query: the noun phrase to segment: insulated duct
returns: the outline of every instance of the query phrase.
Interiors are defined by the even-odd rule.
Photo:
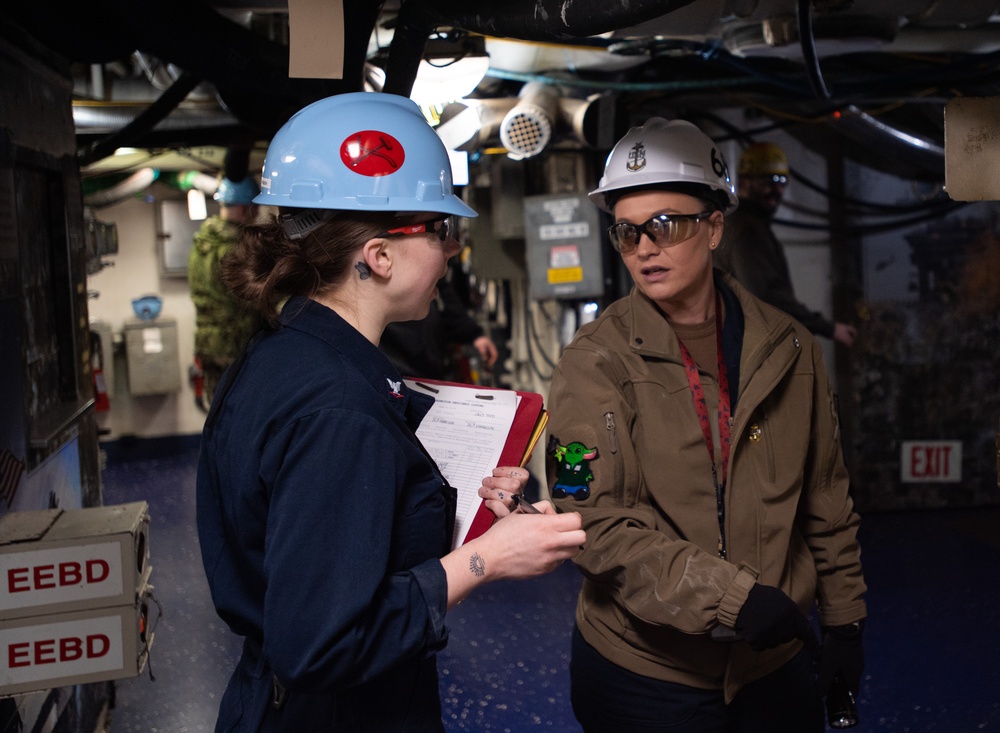
[[[162,95],[139,115],[120,129],[104,138],[96,141],[78,151],[77,159],[80,165],[84,167],[111,154],[119,147],[133,145],[142,135],[150,130],[180,104],[184,99],[199,83],[199,79],[184,72]]]
[[[534,156],[541,152],[551,140],[559,108],[559,92],[554,87],[538,82],[529,82],[522,87],[517,103],[507,113],[500,124],[500,139],[512,159],[518,160]]]
[[[473,152],[497,138],[500,126],[507,113],[518,101],[513,98],[464,99],[460,106],[464,107],[461,111],[446,119],[435,130],[448,149]]]
[[[209,175],[200,171],[187,171],[176,174],[176,180],[181,190],[197,190],[208,195],[214,195],[218,189],[219,185],[218,177]]]
[[[73,103],[73,120],[78,132],[100,133],[117,130],[129,124],[147,109],[149,105],[141,104],[90,105]],[[238,120],[230,114],[222,110],[207,110],[176,108],[169,115],[156,122],[155,129],[170,130],[184,130],[232,126],[239,124]]]
[[[102,190],[84,196],[83,203],[87,206],[98,208],[114,204],[131,197],[149,187],[159,177],[159,170],[152,168],[142,168],[119,182]]]
[[[537,154],[554,139],[562,135],[590,148],[608,149],[614,145],[614,118],[613,97],[608,94],[595,94],[583,99],[561,97],[555,87],[529,81],[522,90],[518,98],[467,99],[455,104],[435,130],[449,149],[471,152],[499,141],[510,151],[510,158],[521,159]]]
[[[584,99],[559,97],[559,110],[560,124],[566,127],[574,139],[592,148],[600,150],[610,150],[616,142],[614,96],[609,93],[596,93]]]

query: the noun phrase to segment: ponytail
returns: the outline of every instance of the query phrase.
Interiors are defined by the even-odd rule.
[[[256,310],[271,327],[277,327],[282,303],[290,297],[299,295],[313,297],[344,279],[352,269],[357,253],[368,240],[398,224],[398,220],[388,213],[358,214],[353,212],[331,218],[313,231],[297,240],[290,239],[277,216],[271,215],[261,222],[241,227],[236,243],[223,258],[220,265],[223,282],[234,296]]]

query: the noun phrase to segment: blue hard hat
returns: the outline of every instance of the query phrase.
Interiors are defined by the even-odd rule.
[[[226,178],[222,179],[213,198],[222,205],[250,205],[259,192],[259,188],[252,177],[248,176],[236,183]]]
[[[271,141],[264,160],[260,194],[253,199],[256,204],[313,209],[358,211],[425,212],[474,217],[478,214],[453,193],[452,172],[446,147],[424,118],[418,106],[408,98],[380,92],[358,92],[341,94],[314,102],[293,115],[278,131]]]

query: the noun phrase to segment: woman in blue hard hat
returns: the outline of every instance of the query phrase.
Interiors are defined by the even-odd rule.
[[[453,192],[448,154],[413,102],[393,95],[357,92],[321,100],[296,113],[275,135],[266,155],[258,204],[277,205],[280,213],[264,223],[247,227],[223,266],[226,283],[242,299],[255,305],[269,324],[224,378],[205,425],[198,479],[198,523],[203,559],[217,611],[235,633],[245,637],[244,650],[221,703],[216,731],[442,731],[435,653],[447,643],[446,612],[477,586],[496,579],[536,576],[577,554],[585,538],[577,514],[557,514],[545,503],[539,517],[510,512],[512,494],[524,492],[526,470],[500,466],[478,491],[501,520],[477,539],[451,550],[455,495],[413,434],[429,400],[411,391],[376,345],[387,323],[424,317],[449,259],[459,251],[449,217],[476,215]]]
[[[612,151],[592,201],[614,218],[608,238],[635,282],[632,292],[579,331],[558,362],[549,396],[549,480],[558,509],[580,511],[589,541],[575,561],[585,577],[576,611],[570,670],[574,711],[586,733],[820,733],[824,728],[821,698],[836,677],[857,694],[864,662],[861,634],[866,608],[855,513],[841,451],[836,410],[819,345],[803,326],[755,297],[713,267],[712,256],[737,201],[724,157],[709,137],[689,122],[654,118],[628,132]],[[808,613],[814,608],[824,629],[824,644],[815,673]]]

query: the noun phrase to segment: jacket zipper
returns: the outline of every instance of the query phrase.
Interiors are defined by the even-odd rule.
[[[742,434],[753,412],[753,408],[760,404],[763,398],[770,394],[774,387],[784,376],[790,364],[790,357],[779,371],[775,379],[769,384],[763,386],[762,392],[754,391],[753,407],[746,408],[747,402],[742,398],[746,395],[741,391],[740,396],[740,403],[737,409],[740,414],[740,419],[736,421],[736,412],[731,416],[734,421],[735,427],[734,434]],[[769,348],[762,344],[753,354],[748,361],[747,373],[754,373],[773,352],[786,335],[793,330],[789,325],[771,344]]]
[[[616,454],[618,449],[617,445],[616,428],[613,412],[608,411],[604,415],[606,422],[606,428],[609,434],[611,449],[612,454]]]

